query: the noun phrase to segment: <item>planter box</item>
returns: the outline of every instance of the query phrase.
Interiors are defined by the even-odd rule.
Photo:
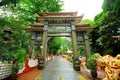
[[[0,62],[0,80],[6,78],[10,76],[12,72],[12,64],[4,63]]]

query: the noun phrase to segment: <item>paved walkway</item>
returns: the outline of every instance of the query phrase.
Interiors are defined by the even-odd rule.
[[[82,70],[78,72],[74,71],[73,66],[72,68],[72,63],[71,63],[64,58],[63,58],[57,57],[59,58],[56,58],[48,63],[46,68],[43,70],[42,71],[37,69],[37,68],[34,69],[24,74],[17,78],[19,79],[16,80],[92,80],[91,76],[90,75],[88,70],[82,67],[81,69]]]
[[[78,71],[78,72],[80,75],[82,79],[83,80],[93,80],[93,79],[90,73],[90,69],[89,71],[86,67],[82,67],[81,65],[81,71]],[[72,63],[71,63],[65,58],[62,59],[67,62],[72,66],[73,66]],[[97,79],[96,78],[96,80],[97,80]]]
[[[38,80],[81,80],[79,76],[79,73],[75,71],[71,65],[65,61],[60,57],[58,57],[56,58],[47,64],[46,68],[42,71],[41,76],[40,74],[41,78]]]

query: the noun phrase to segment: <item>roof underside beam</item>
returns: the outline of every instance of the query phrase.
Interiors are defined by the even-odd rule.
[[[49,34],[46,36],[51,37],[71,37],[71,34]]]

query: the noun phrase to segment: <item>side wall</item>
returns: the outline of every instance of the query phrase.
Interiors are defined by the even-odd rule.
[[[12,64],[4,63],[0,62],[0,80],[10,76],[11,73],[12,75],[12,67],[13,65]]]

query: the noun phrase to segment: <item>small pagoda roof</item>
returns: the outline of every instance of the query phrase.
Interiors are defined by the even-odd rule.
[[[30,27],[26,28],[24,28],[28,31],[43,31],[44,26],[45,25],[41,23],[38,23],[34,24],[30,24]]]
[[[90,24],[79,24],[81,23],[75,25],[76,27],[76,31],[84,31],[91,32],[95,29],[90,27],[89,28]]]
[[[76,22],[74,23],[80,23],[81,19],[82,21],[83,15],[83,14],[79,16],[77,16],[77,12],[45,12],[41,15],[43,16],[40,16],[36,14],[36,18],[38,18],[38,21],[42,22],[42,23],[47,20],[72,20]]]

